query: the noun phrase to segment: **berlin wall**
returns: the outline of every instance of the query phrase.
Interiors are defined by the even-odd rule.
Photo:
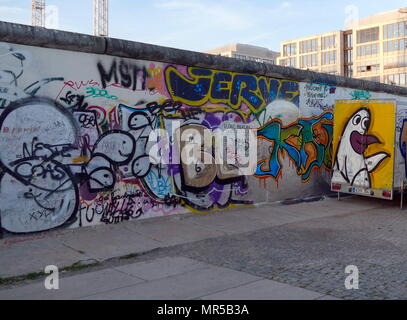
[[[125,221],[189,212],[203,213],[242,206],[248,209],[255,205],[289,199],[328,194],[332,163],[333,109],[336,99],[382,99],[407,96],[407,89],[300,70],[109,38],[103,38],[0,22],[0,136],[0,227],[3,234],[36,232],[59,228],[74,228],[100,224],[113,224]],[[244,174],[229,164],[196,162],[187,164],[174,161],[175,155],[182,153],[182,145],[170,132],[181,134],[190,128],[199,133],[238,128],[256,131],[254,165]],[[231,134],[224,145],[226,150],[236,156],[238,149],[248,150],[251,145]],[[216,159],[219,149],[201,145],[197,148],[210,159]],[[150,139],[155,134],[157,141],[155,154],[170,161],[151,161],[152,145]]]

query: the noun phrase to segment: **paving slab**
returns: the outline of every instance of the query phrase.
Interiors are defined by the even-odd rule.
[[[204,227],[198,224],[193,223],[188,219],[168,219],[164,221],[144,221],[140,223],[127,223],[123,226],[129,230],[150,238],[160,242],[165,246],[169,246],[213,237],[217,237],[225,235],[224,232],[215,230],[212,228]]]
[[[282,206],[286,211],[291,213],[295,215],[302,216],[310,218],[315,217],[319,217],[335,215],[354,212],[361,210],[366,210],[374,208],[380,208],[384,206],[383,200],[379,201],[381,202],[375,201],[368,202],[364,200],[351,198],[352,197],[346,197],[339,201],[336,199],[327,199],[319,201],[309,202],[303,202],[296,204],[286,205]]]
[[[266,227],[265,223],[259,219],[253,219],[250,215],[250,209],[246,209],[244,212],[243,209],[238,212],[235,211],[223,213],[219,215],[215,214],[202,215],[199,219],[188,219],[191,223],[211,229],[223,232],[227,234],[233,234],[247,232],[260,229]]]
[[[58,241],[74,249],[84,253],[91,258],[101,261],[114,257],[117,257],[127,255],[131,253],[143,252],[164,246],[161,242],[128,230],[124,226],[117,226],[114,228],[108,228],[105,226],[98,226],[75,231],[75,233],[70,235],[64,235],[58,238]]]
[[[234,288],[228,289],[209,295],[201,297],[200,299],[207,300],[313,300],[323,296],[323,294],[292,286],[282,283],[266,279],[242,285]]]
[[[259,280],[260,278],[241,272],[219,267],[211,266],[194,270],[177,275],[146,282],[131,286],[89,296],[82,298],[88,300],[106,300],[104,299],[115,300],[127,299],[134,300],[168,300],[191,299],[195,299],[199,297],[247,283]]]
[[[90,272],[68,277],[61,277],[59,281],[59,289],[55,290],[48,290],[46,289],[43,281],[28,285],[5,290],[0,290],[0,299],[5,300],[12,300],[16,299],[27,300],[55,300],[59,299],[64,300],[71,300],[105,291],[128,286],[143,282],[143,280],[112,269],[105,269],[98,271]]]
[[[191,259],[182,257],[165,257],[149,261],[132,264],[129,264],[113,268],[116,270],[127,274],[133,276],[146,280],[154,280],[180,274],[194,270],[203,268],[208,267],[208,264],[200,262],[196,260]]]
[[[293,212],[286,210],[286,206],[261,206],[263,207],[256,208],[247,212],[245,212],[242,214],[251,219],[256,221],[262,225],[262,228],[273,226],[277,226],[295,222],[303,221],[308,219],[312,219],[315,217],[308,213],[297,214]],[[241,213],[239,212],[231,212],[229,215],[233,217]],[[246,231],[252,231],[251,229]]]
[[[41,239],[27,240],[31,238],[26,236],[3,239],[0,243],[0,277],[6,277],[41,271],[47,264],[55,264],[61,267],[69,266],[80,260],[95,259],[100,261],[133,253],[145,252],[157,248],[161,248],[229,235],[233,235],[262,229],[273,226],[277,226],[309,220],[314,223],[315,219],[327,216],[341,216],[357,212],[368,211],[372,208],[376,210],[390,210],[395,211],[397,206],[393,203],[383,200],[354,197],[346,197],[339,202],[335,199],[327,199],[320,201],[286,205],[269,205],[251,208],[242,208],[207,214],[185,214],[141,220],[129,221],[114,225],[101,225],[60,232],[51,232],[38,235]],[[392,233],[384,235],[378,232],[378,237],[400,243],[404,241]],[[24,239],[24,242],[18,242],[19,239]]]
[[[52,265],[65,266],[70,265],[80,260],[84,260],[90,257],[65,246],[54,238],[47,238],[45,239],[37,240],[9,245],[0,247],[0,277],[10,277],[35,272],[44,271],[44,268],[48,265]]]

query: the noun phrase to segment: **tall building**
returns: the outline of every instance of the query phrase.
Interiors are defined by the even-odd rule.
[[[279,55],[279,53],[268,49],[263,47],[255,46],[246,44],[234,43],[221,47],[211,50],[204,52],[206,53],[223,56],[246,60],[276,64],[276,60]]]
[[[336,31],[288,41],[281,43],[281,55],[277,60],[277,64],[287,66],[319,72],[323,72],[333,74],[342,75],[344,67],[343,62],[344,45],[343,40],[343,31]]]
[[[369,17],[347,22],[344,31],[339,31],[292,40],[281,43],[281,56],[278,60],[278,64],[297,68],[330,73],[345,76],[403,86],[407,86],[407,8],[377,14]]]
[[[377,14],[370,17],[348,23],[349,28],[353,23],[353,28],[348,31],[353,34],[354,42],[354,47],[353,76],[356,78],[378,81],[394,85],[407,86],[406,76],[407,72],[407,9],[400,9]]]

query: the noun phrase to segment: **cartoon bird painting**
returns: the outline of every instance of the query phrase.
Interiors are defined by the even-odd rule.
[[[367,134],[371,123],[371,114],[368,108],[362,107],[355,112],[346,123],[340,140],[335,158],[333,178],[331,182],[338,183],[347,183],[353,186],[357,186],[371,188],[371,178],[369,174],[375,170],[381,162],[391,156],[385,152],[379,152],[369,156],[365,156],[365,151],[370,144],[382,143],[376,136]]]

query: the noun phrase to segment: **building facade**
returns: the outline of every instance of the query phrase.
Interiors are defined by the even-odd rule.
[[[400,9],[392,11],[378,14],[373,16],[348,23],[349,32],[353,34],[355,49],[354,47],[353,76],[356,78],[383,82],[389,84],[407,86],[407,82],[406,78],[407,74],[407,50],[407,9]]]
[[[281,43],[281,56],[276,62],[281,65],[345,76],[403,86],[407,86],[407,8],[377,14],[370,17],[348,22],[344,31],[339,31],[288,41]]]
[[[218,55],[240,59],[245,60],[260,62],[276,64],[279,53],[268,49],[263,47],[255,46],[246,44],[234,43],[221,47],[211,50],[204,52],[211,54]]]
[[[343,45],[343,31],[336,31],[334,32],[326,33],[298,39],[283,42],[281,45],[281,55],[277,60],[277,64],[284,66],[306,69],[313,71],[341,75],[343,68],[343,54],[344,50]]]

